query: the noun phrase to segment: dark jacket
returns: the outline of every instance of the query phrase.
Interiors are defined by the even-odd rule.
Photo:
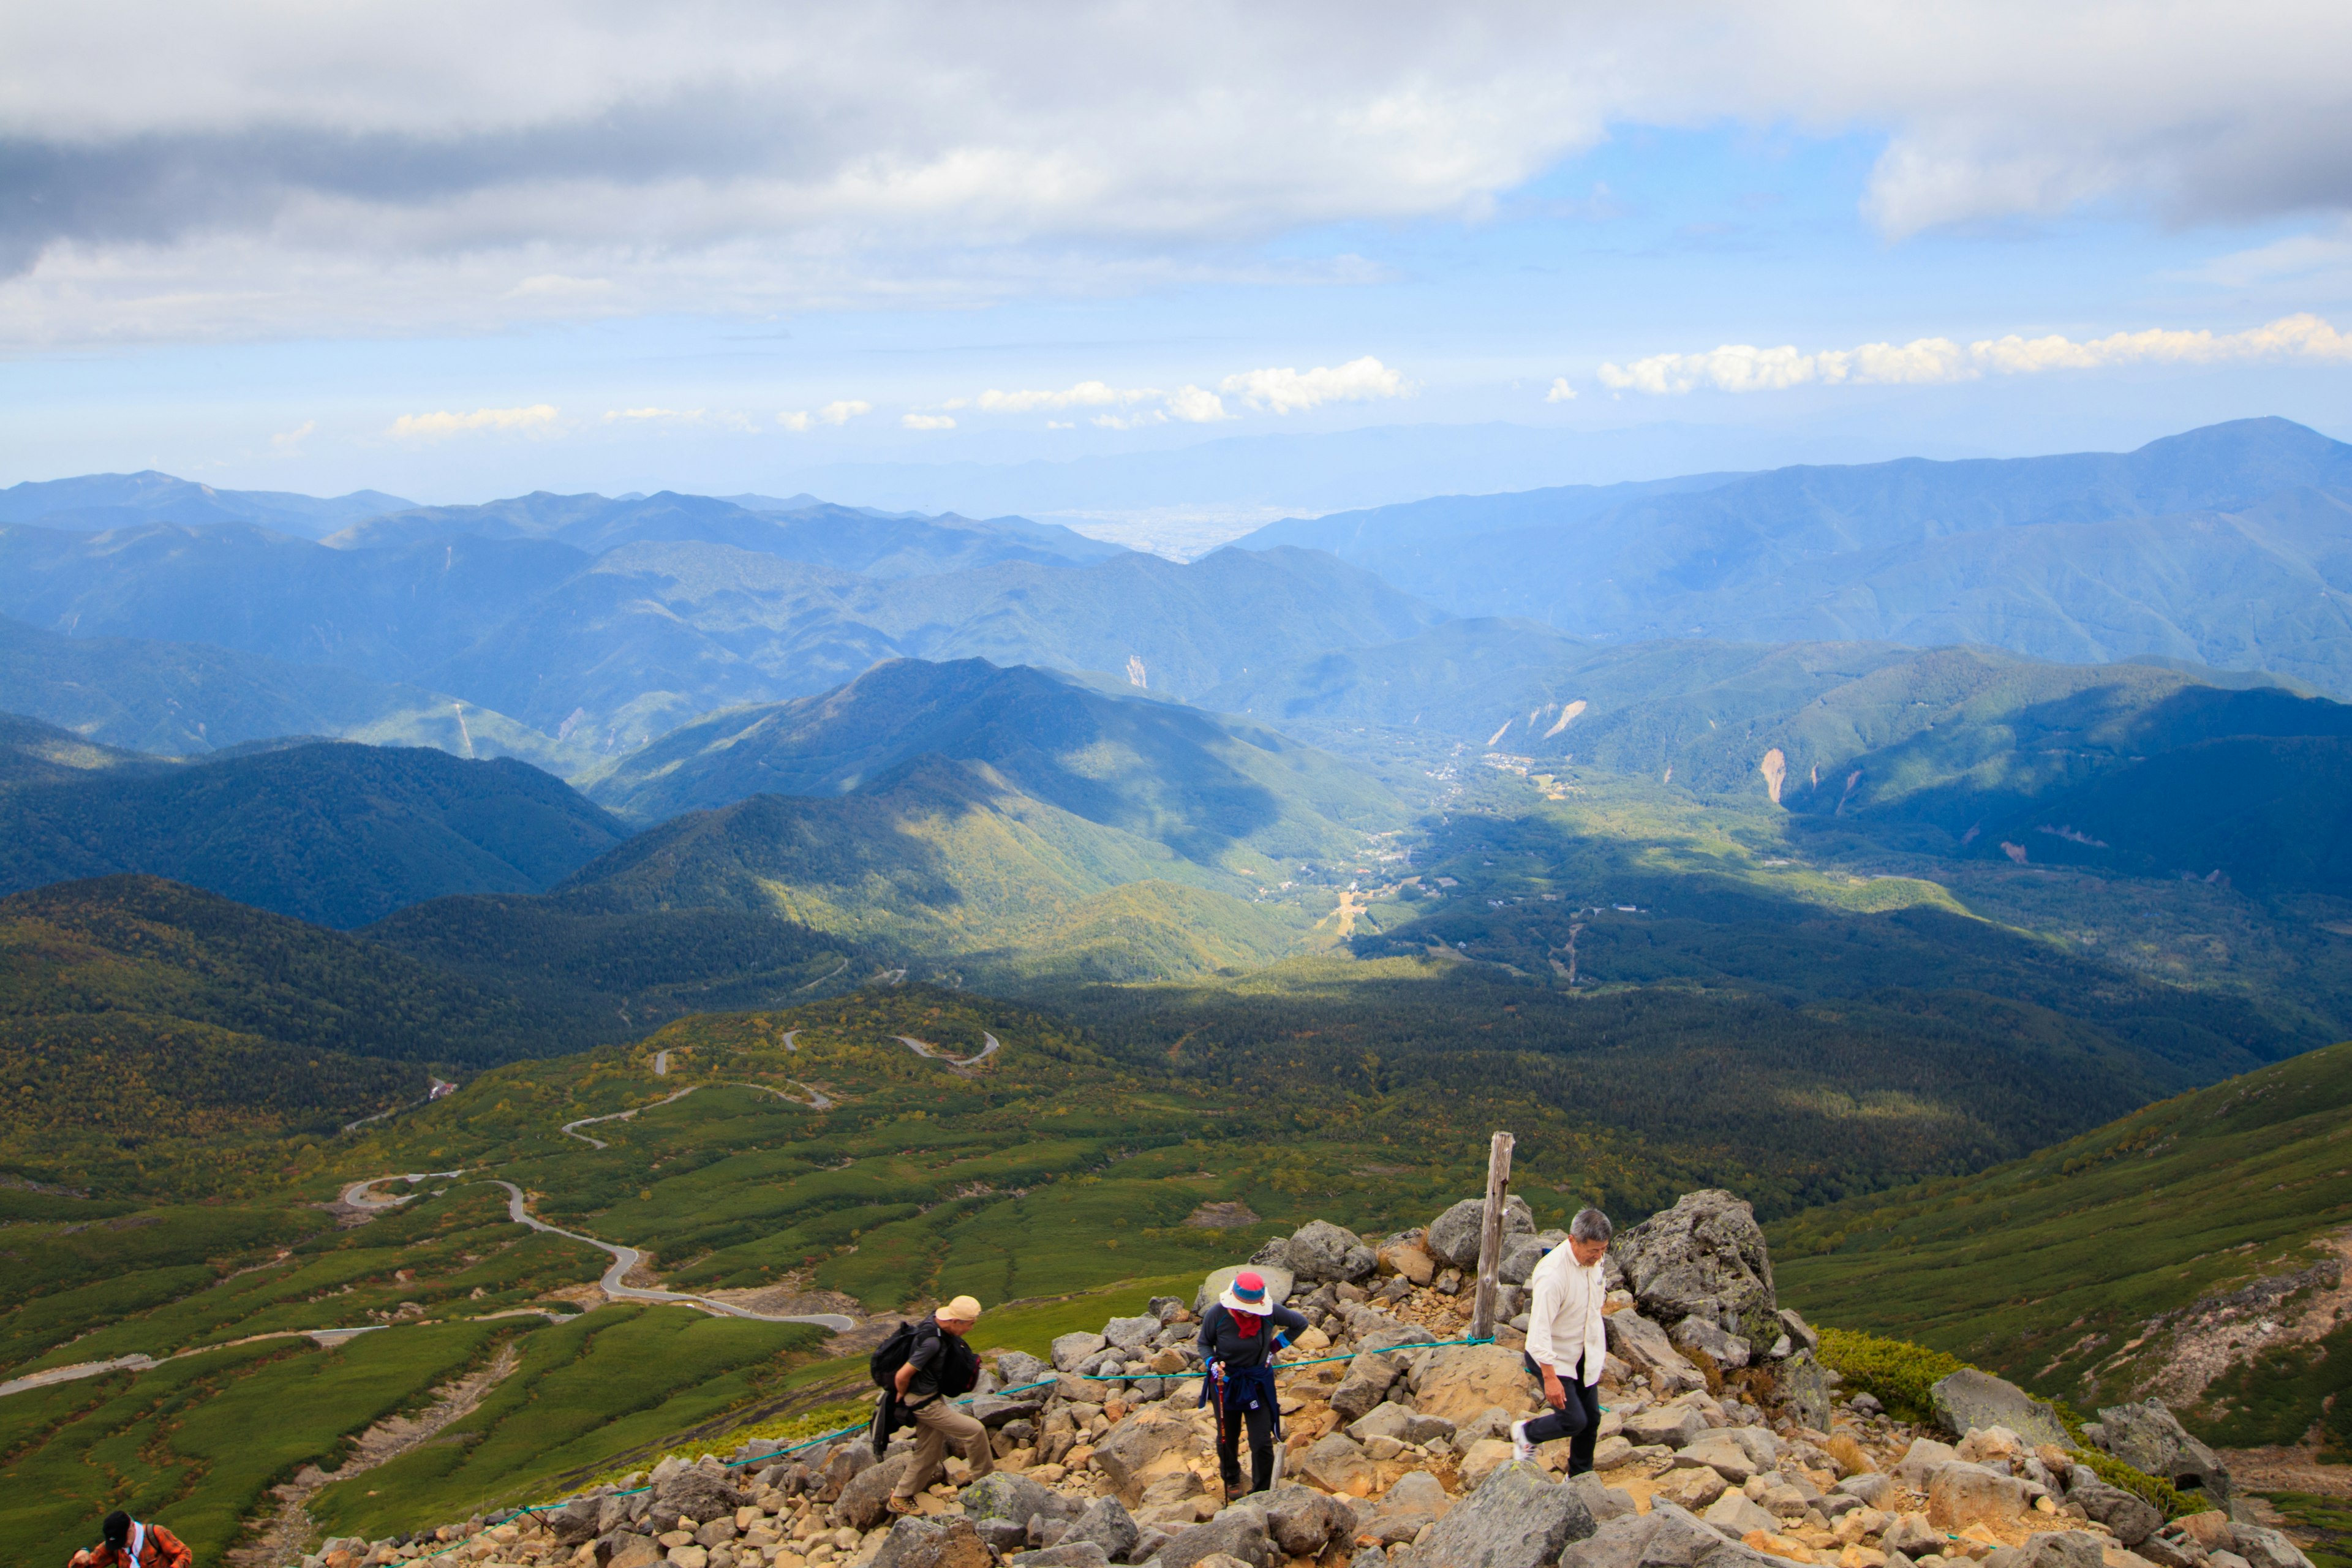
[[[961,1337],[948,1333],[933,1321],[919,1325],[906,1362],[916,1369],[902,1401],[908,1407],[919,1405],[943,1393],[951,1397],[969,1392],[977,1383],[979,1358]]]
[[[1230,1371],[1239,1371],[1265,1364],[1272,1354],[1274,1334],[1284,1331],[1292,1341],[1309,1325],[1302,1314],[1283,1306],[1274,1306],[1253,1336],[1242,1336],[1234,1314],[1220,1303],[1212,1305],[1202,1319],[1197,1343],[1203,1359],[1222,1363]]]

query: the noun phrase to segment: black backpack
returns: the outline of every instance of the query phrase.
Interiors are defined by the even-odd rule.
[[[934,1322],[909,1323],[902,1321],[869,1357],[869,1374],[876,1386],[894,1391],[897,1373],[908,1359],[919,1336],[928,1331],[940,1338],[948,1353],[936,1370],[940,1394],[950,1398],[965,1394],[976,1385],[980,1370],[979,1356],[961,1339],[945,1334]]]
[[[897,1373],[908,1360],[919,1328],[917,1324],[902,1321],[871,1354],[869,1361],[869,1374],[874,1384],[886,1390],[894,1388]]]

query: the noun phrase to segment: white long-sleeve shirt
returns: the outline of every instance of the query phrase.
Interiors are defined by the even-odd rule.
[[[1565,1378],[1574,1374],[1580,1356],[1585,1384],[1599,1384],[1607,1354],[1603,1307],[1606,1295],[1603,1274],[1605,1258],[1588,1268],[1577,1265],[1571,1245],[1564,1242],[1540,1259],[1530,1279],[1532,1294],[1526,1349],[1530,1358]]]

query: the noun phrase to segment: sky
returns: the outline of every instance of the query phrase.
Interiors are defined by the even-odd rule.
[[[0,13],[0,483],[152,467],[217,485],[333,493],[366,486],[435,503],[549,489],[814,492],[856,504],[1041,513],[1202,538],[1275,516],[1438,493],[1812,461],[2117,448],[2213,420],[2274,413],[2352,437],[2352,8],[2317,4],[1514,5],[542,5],[100,4]]]

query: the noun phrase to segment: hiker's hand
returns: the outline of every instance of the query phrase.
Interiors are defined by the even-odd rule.
[[[1559,1378],[1554,1370],[1547,1367],[1544,1371],[1543,1387],[1546,1400],[1556,1410],[1564,1409],[1567,1397]]]

